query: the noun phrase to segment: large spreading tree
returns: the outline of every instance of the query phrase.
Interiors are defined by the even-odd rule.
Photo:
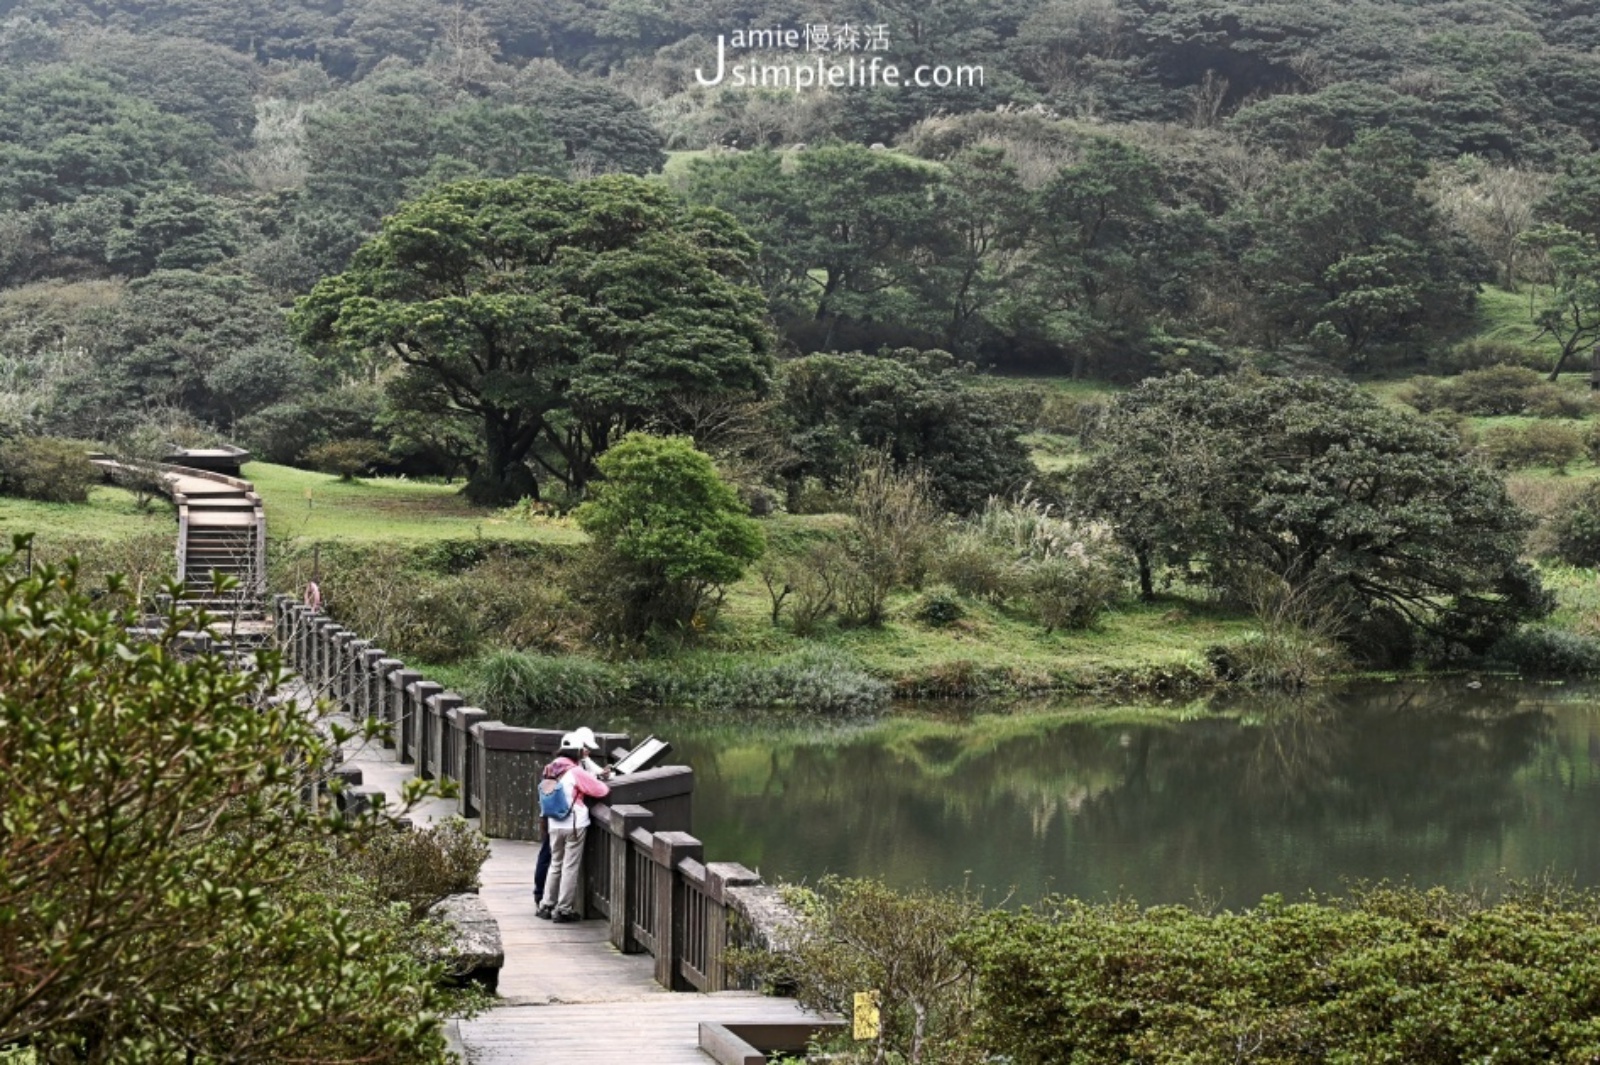
[[[1419,416],[1387,407],[1347,382],[1323,378],[1199,377],[1188,373],[1148,381],[1113,401],[1095,438],[1096,450],[1076,474],[1076,496],[1089,515],[1108,521],[1139,560],[1144,593],[1152,592],[1151,571],[1164,562],[1185,561],[1221,584],[1243,569],[1263,569],[1330,600],[1355,621],[1378,615],[1474,644],[1483,644],[1518,621],[1547,609],[1537,577],[1518,559],[1529,519],[1510,499],[1499,475],[1465,455],[1452,434]]]
[[[391,395],[404,407],[447,418],[471,417],[480,428],[485,453],[468,486],[477,501],[502,502],[539,494],[539,480],[554,479],[576,494],[593,478],[596,458],[617,435],[640,427],[673,394],[761,393],[767,386],[771,341],[762,294],[746,280],[755,247],[729,216],[713,210],[687,207],[661,186],[621,175],[574,183],[532,176],[505,180],[471,180],[443,186],[401,207],[355,256],[347,272],[323,280],[297,306],[293,322],[301,341],[322,357],[400,365]]]

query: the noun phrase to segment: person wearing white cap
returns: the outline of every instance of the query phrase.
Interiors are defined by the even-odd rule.
[[[612,774],[612,769],[600,767],[589,755],[599,750],[599,741],[591,728],[583,726],[567,734],[578,739],[584,750],[582,758],[578,760],[581,767],[602,780],[608,780]],[[541,818],[540,828],[541,846],[536,862],[534,893],[537,907],[542,905],[551,857],[550,839],[547,822]]]
[[[598,777],[604,779],[609,776],[609,771],[603,768],[590,757],[590,752],[598,752],[600,748],[599,742],[594,732],[586,725],[573,731],[570,735],[578,740],[583,750],[583,755],[578,761],[583,768]]]
[[[593,743],[593,733],[584,729],[563,736],[557,758],[545,769],[540,789],[551,854],[550,871],[537,916],[563,924],[578,920],[576,904],[581,883],[581,868],[585,837],[589,822],[586,799],[603,798],[609,794],[609,786],[581,764],[585,757],[585,739]],[[548,793],[549,801],[542,799]]]

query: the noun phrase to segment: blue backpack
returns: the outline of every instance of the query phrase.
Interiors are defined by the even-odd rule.
[[[539,787],[539,799],[541,816],[555,820],[562,820],[568,817],[572,810],[573,803],[562,784],[560,777],[546,777],[541,780]]]

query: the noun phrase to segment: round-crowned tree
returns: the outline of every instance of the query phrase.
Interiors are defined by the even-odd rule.
[[[592,498],[576,510],[576,521],[594,540],[597,579],[591,582],[602,626],[618,636],[639,637],[658,630],[687,631],[720,599],[720,590],[740,577],[748,565],[762,555],[765,537],[732,488],[720,479],[709,456],[695,449],[688,438],[631,433],[597,460],[602,479],[593,486]]]
[[[1144,382],[1109,405],[1093,456],[1075,474],[1075,496],[1085,512],[1109,522],[1139,562],[1142,591],[1151,595],[1153,570],[1163,562],[1184,561],[1222,585],[1239,572],[1262,568],[1296,587],[1315,591],[1353,621],[1380,616],[1481,649],[1519,621],[1548,611],[1549,603],[1536,575],[1519,558],[1530,519],[1509,498],[1500,475],[1465,456],[1456,438],[1420,416],[1387,407],[1349,383],[1326,378],[1198,377],[1188,373]]]

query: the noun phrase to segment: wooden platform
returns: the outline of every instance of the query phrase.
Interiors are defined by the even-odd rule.
[[[537,843],[492,839],[490,858],[482,870],[480,896],[499,924],[506,959],[497,988],[503,1004],[474,1018],[446,1023],[452,1044],[470,1065],[517,1065],[553,1062],[574,1065],[705,1065],[712,1060],[698,1049],[699,1023],[791,1023],[812,1018],[792,1001],[745,992],[705,994],[666,991],[653,979],[653,960],[647,955],[623,955],[608,943],[606,923],[596,920],[561,925],[535,918],[533,880],[538,848]],[[393,803],[412,768],[396,762],[393,751],[370,746],[347,749],[346,763],[362,769],[364,787],[381,788]],[[411,811],[412,819],[423,824],[453,815],[455,801],[434,800]]]

